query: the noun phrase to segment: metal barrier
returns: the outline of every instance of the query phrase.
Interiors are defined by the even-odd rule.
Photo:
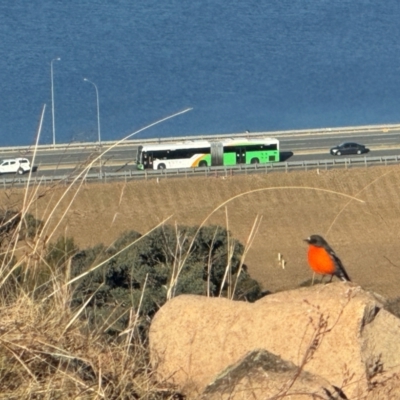
[[[97,172],[90,172],[83,177],[78,179],[78,183],[83,179],[88,182],[101,182],[156,179],[200,177],[225,177],[242,174],[285,172],[301,170],[305,171],[315,169],[349,168],[356,167],[366,167],[400,164],[400,155],[391,155],[393,156],[372,157],[342,158],[335,158],[323,160],[317,160],[284,162],[264,164],[259,164],[213,167],[203,167],[187,169],[148,170],[140,171],[132,169],[118,172],[104,172],[101,174]],[[29,185],[62,183],[67,184],[71,183],[76,179],[76,175],[59,175],[37,176],[33,174],[29,182]],[[7,188],[11,186],[26,186],[30,177],[26,176],[5,176],[0,179],[0,184],[3,188]]]

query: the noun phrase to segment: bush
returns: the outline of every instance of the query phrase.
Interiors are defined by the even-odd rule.
[[[26,214],[25,217],[23,225],[23,232],[27,238],[34,238],[38,235],[41,230],[43,226],[43,221],[37,219],[31,214]]]
[[[19,241],[28,238],[33,239],[43,226],[43,222],[34,218],[32,214],[25,214],[24,218],[21,222],[21,213],[13,210],[7,210],[5,211],[0,211],[0,263],[1,273],[3,277],[10,273],[10,278],[3,282],[2,290],[3,300],[8,302],[14,300],[18,293],[18,288],[22,282],[26,279],[27,275],[32,275],[31,271],[25,268],[25,263],[16,267],[18,257],[15,256],[15,249],[14,244]]]
[[[6,248],[11,241],[15,240],[15,232],[19,223],[21,219],[20,213],[12,210],[7,210],[5,211],[0,211],[0,248]]]
[[[116,333],[126,328],[132,307],[136,314],[141,303],[139,315],[151,318],[158,309],[166,302],[169,288],[173,296],[186,293],[191,294],[206,295],[209,281],[209,292],[211,296],[227,295],[233,289],[240,267],[241,258],[244,248],[237,240],[231,238],[226,229],[215,226],[202,227],[197,233],[198,227],[182,227],[163,226],[143,237],[135,231],[126,232],[108,249],[101,245],[78,252],[72,259],[72,276],[77,277],[104,262],[105,263],[79,279],[75,285],[73,305],[79,307],[92,296],[87,308],[87,315],[95,329],[107,329],[109,333]],[[248,275],[245,265],[241,270],[237,283],[234,299],[254,301],[261,296],[261,289],[259,284]],[[228,263],[230,267],[230,279],[224,279]],[[175,284],[174,279],[180,272]],[[108,310],[113,310],[112,317]]]
[[[49,266],[53,267],[53,269],[57,269],[62,266],[65,266],[69,260],[77,253],[78,249],[74,242],[73,238],[61,236],[55,243],[50,243],[47,252],[45,259]]]
[[[4,211],[0,211],[0,247],[4,248],[11,242],[16,240],[20,240],[24,238],[28,238],[32,239],[38,234],[41,229],[43,225],[42,221],[34,218],[33,214],[27,214],[25,215],[21,225],[21,229],[18,236],[15,235],[18,226],[21,222],[21,213],[13,210],[8,210]]]

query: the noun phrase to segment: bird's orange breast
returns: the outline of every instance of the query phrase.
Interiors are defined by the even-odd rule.
[[[335,266],[334,262],[332,258],[326,250],[322,247],[317,247],[310,244],[308,251],[308,260],[309,264],[313,271],[319,274],[324,274],[328,275],[329,274],[331,275],[335,273]]]

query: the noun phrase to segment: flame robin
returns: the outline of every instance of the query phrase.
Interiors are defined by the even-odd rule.
[[[318,235],[311,235],[310,237],[304,240],[309,244],[308,253],[308,262],[311,268],[315,273],[325,275],[331,275],[331,281],[334,275],[344,281],[351,281],[341,261],[325,240],[325,239]]]

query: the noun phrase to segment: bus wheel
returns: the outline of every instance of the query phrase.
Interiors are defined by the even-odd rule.
[[[259,164],[259,159],[257,158],[252,158],[251,160],[251,164]]]
[[[162,163],[158,165],[158,169],[161,170],[162,170],[166,169],[166,165]]]
[[[203,160],[199,162],[199,167],[207,167],[207,161]]]

